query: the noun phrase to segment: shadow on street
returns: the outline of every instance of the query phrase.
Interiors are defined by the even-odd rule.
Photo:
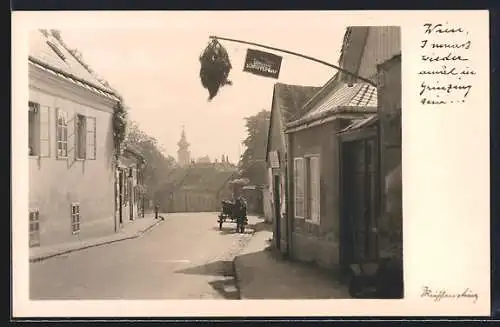
[[[219,234],[224,235],[233,234],[237,234],[236,228],[236,224],[234,223],[228,223],[231,225],[227,226],[223,226],[220,230],[218,226],[213,227],[213,229],[219,232]],[[252,225],[248,225],[243,233],[240,234],[253,234],[254,232],[253,228],[250,226]]]
[[[254,224],[249,224],[247,227],[250,229],[254,230],[255,232],[264,231],[272,231],[272,224],[262,221]]]
[[[206,264],[175,271],[175,273],[187,274],[192,275],[200,275],[221,276],[226,277],[234,275],[233,270],[232,261],[226,261],[220,260]]]
[[[244,299],[342,299],[351,298],[348,293],[346,285],[342,282],[334,272],[322,269],[314,265],[282,259],[278,254],[268,248],[264,250],[238,256],[239,273],[238,277],[240,289],[244,290]]]
[[[236,300],[240,298],[239,293],[235,285],[233,263],[232,261],[219,260],[214,262],[189,268],[184,269],[176,271],[175,273],[194,275],[207,275],[211,276],[224,277],[224,278],[207,283],[225,299]]]
[[[220,280],[209,282],[209,283],[213,289],[217,291],[220,295],[222,295],[224,299],[233,300],[237,300],[241,298],[237,289],[234,285],[234,280],[222,279],[224,280]]]

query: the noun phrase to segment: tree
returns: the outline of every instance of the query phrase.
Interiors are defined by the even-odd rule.
[[[266,110],[263,110],[253,116],[245,117],[248,137],[242,142],[246,149],[240,158],[239,167],[240,176],[249,179],[251,184],[262,185],[266,184],[267,168],[265,160],[266,154],[266,148],[270,116],[270,111]]]
[[[147,163],[143,171],[143,180],[146,187],[145,193],[146,199],[154,199],[154,195],[162,185],[162,183],[173,168],[176,160],[170,156],[165,156],[162,152],[162,148],[156,139],[142,131],[137,123],[130,120],[127,125],[127,136],[125,142],[125,146],[130,146],[138,151],[145,159]]]

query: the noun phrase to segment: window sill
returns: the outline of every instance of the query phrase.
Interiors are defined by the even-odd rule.
[[[315,221],[311,219],[305,219],[306,222],[310,224],[317,225],[319,226],[320,225],[320,221]]]
[[[84,161],[87,159],[83,158],[76,158],[75,161]]]
[[[29,159],[39,159],[40,157],[41,156],[35,155],[29,155]]]
[[[57,160],[66,161],[68,160],[68,157],[56,157]]]

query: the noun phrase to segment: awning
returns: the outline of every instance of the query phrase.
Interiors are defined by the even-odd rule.
[[[370,127],[374,125],[375,125],[378,120],[378,115],[377,114],[373,114],[361,119],[357,119],[355,120],[349,125],[337,133],[341,133],[356,130],[361,129],[365,127]]]

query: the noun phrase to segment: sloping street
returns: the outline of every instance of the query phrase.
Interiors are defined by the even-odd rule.
[[[32,300],[43,299],[196,299],[238,299],[239,295],[235,285],[232,261],[253,236],[251,226],[259,220],[254,217],[249,217],[249,229],[243,234],[235,233],[235,223],[225,223],[219,232],[217,221],[217,213],[181,213],[164,215],[165,221],[138,239],[127,240],[103,246],[88,249],[30,264],[30,296]]]

